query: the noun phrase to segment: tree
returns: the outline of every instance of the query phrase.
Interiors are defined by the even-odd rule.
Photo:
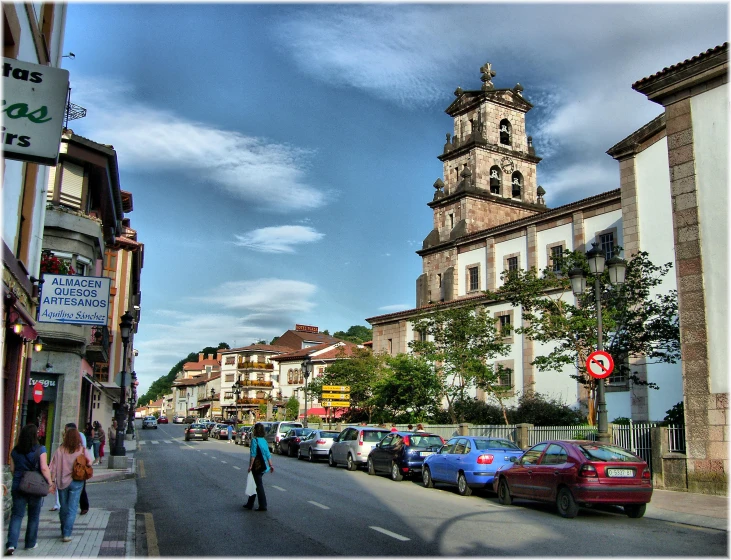
[[[500,384],[508,372],[507,368],[486,363],[508,352],[509,346],[503,342],[504,333],[499,332],[489,311],[482,306],[467,305],[437,311],[422,316],[414,320],[414,331],[424,333],[423,340],[416,340],[409,343],[413,351],[420,355],[430,363],[442,379],[441,397],[447,401],[449,415],[453,423],[463,422],[464,414],[454,405],[469,398],[472,389],[481,389],[491,396],[497,399],[503,411],[506,424],[508,423],[502,398],[510,388],[509,384]]]
[[[341,385],[350,386],[350,398],[351,408],[361,408],[366,412],[370,421],[374,407],[372,400],[374,387],[379,379],[383,374],[384,360],[383,356],[373,354],[368,348],[354,348],[352,357],[337,358],[333,363],[329,365],[322,376],[314,378],[308,387],[310,393],[321,398],[323,385]]]
[[[578,373],[570,374],[589,390],[589,423],[596,424],[596,380],[586,374],[584,366],[587,356],[597,348],[597,313],[593,289],[580,296],[575,306],[568,273],[574,267],[580,267],[588,274],[586,255],[582,252],[567,251],[563,254],[559,274],[548,267],[540,273],[534,268],[503,273],[504,284],[494,293],[487,293],[492,299],[509,301],[513,306],[521,308],[523,324],[514,331],[536,341],[553,344],[553,350],[546,354],[537,356],[532,363],[541,371],[561,371],[567,366],[578,367]],[[625,284],[611,287],[606,268],[600,280],[602,285],[601,302],[604,339],[604,350],[612,355],[616,370],[636,384],[645,384],[655,389],[659,386],[642,380],[630,369],[629,361],[633,358],[645,358],[647,363],[676,363],[680,356],[677,292],[673,290],[665,294],[651,295],[652,289],[658,286],[672,267],[671,262],[659,267],[650,261],[646,252],[639,252],[630,259],[627,265]]]
[[[293,396],[288,399],[285,407],[287,420],[295,420],[298,418],[300,405],[299,401]]]
[[[409,354],[400,354],[393,357],[387,356],[385,360],[386,366],[383,377],[377,380],[373,390],[372,402],[377,409],[385,412],[384,417],[377,419],[383,421],[400,417],[402,422],[422,422],[439,407],[442,390],[442,381],[428,361],[421,357]]]
[[[335,332],[332,336],[339,339],[359,344],[372,340],[372,329],[361,325],[353,325],[346,332],[340,331]]]

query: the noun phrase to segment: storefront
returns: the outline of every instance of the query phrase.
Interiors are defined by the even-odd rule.
[[[56,405],[57,390],[59,383],[59,375],[47,372],[31,372],[25,393],[27,397],[27,409],[26,422],[38,425],[38,439],[47,449],[51,449]]]

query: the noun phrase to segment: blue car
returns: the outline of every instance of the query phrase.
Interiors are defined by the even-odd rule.
[[[423,485],[428,488],[433,488],[435,483],[443,483],[456,485],[460,495],[469,496],[473,489],[486,488],[492,490],[492,485],[497,469],[507,465],[512,465],[511,457],[517,458],[523,455],[523,451],[515,444],[509,440],[490,437],[468,436],[456,436],[449,440],[436,454],[426,457],[423,464],[422,475]]]

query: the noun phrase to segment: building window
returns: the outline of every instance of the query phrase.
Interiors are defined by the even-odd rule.
[[[611,387],[618,391],[623,389],[628,390],[629,386],[629,361],[626,356],[618,358],[615,362],[615,366],[612,373],[606,379],[607,388]]]
[[[513,273],[518,271],[519,265],[518,258],[516,255],[515,257],[511,257],[507,258],[507,270],[509,273]]]
[[[516,198],[520,199],[522,195],[523,185],[523,178],[521,172],[515,171],[512,175],[511,185],[512,189],[512,198]]]
[[[498,166],[494,166],[490,168],[489,182],[490,180],[490,191],[492,194],[501,195],[501,171]]]
[[[499,317],[500,327],[500,332],[504,338],[509,335],[512,331],[511,319],[510,315],[502,315]]]
[[[235,356],[227,356],[225,362],[226,365],[234,365],[235,363]]]
[[[233,383],[234,381],[234,374],[226,374],[225,378],[225,382],[230,383],[228,382]]]
[[[442,286],[442,275],[443,274],[439,273],[437,274],[438,286],[440,289]]]
[[[499,128],[500,136],[500,144],[511,145],[511,127],[510,122],[506,119],[500,120],[500,130]]]
[[[496,322],[496,326],[499,332],[498,333],[502,338],[502,342],[510,344],[514,342],[513,321],[513,309],[505,311],[499,311],[494,314]]]
[[[599,246],[600,250],[604,253],[606,261],[610,259],[614,256],[614,232],[608,232],[602,233],[598,235],[599,241]]]
[[[452,213],[448,214],[449,224],[450,229],[453,229],[454,227],[454,215],[455,214]]]
[[[393,339],[388,339],[387,342],[387,351],[389,355],[393,355]]]
[[[551,267],[552,271],[556,273],[560,273],[561,269],[563,253],[563,245],[551,247]]]
[[[495,362],[495,372],[498,373],[497,386],[503,389],[503,395],[508,396],[514,394],[514,360],[505,360],[501,361]]]
[[[475,291],[479,289],[479,270],[477,266],[468,268],[469,284],[469,291]]]

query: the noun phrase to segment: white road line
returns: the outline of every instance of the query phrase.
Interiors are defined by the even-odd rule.
[[[160,444],[159,443],[159,442],[155,440],[153,440],[150,442],[154,445]]]
[[[283,488],[278,486],[272,485],[272,488],[274,488],[280,491],[284,492],[287,490]]]
[[[398,534],[376,526],[370,526],[369,528],[401,541],[409,541],[410,539],[404,536]]]
[[[234,469],[241,470],[241,468],[237,466],[233,466]]]
[[[220,461],[224,464],[227,464],[227,461],[222,461],[224,460]]]
[[[170,440],[163,440],[165,444],[166,443],[174,443]]]
[[[138,441],[137,444],[139,445],[143,445],[147,443],[147,441]]]
[[[308,501],[308,503],[310,503],[322,509],[329,510],[327,509],[331,509],[329,507],[322,504],[318,503],[314,501]]]
[[[212,456],[210,457],[215,460],[217,458]]]

